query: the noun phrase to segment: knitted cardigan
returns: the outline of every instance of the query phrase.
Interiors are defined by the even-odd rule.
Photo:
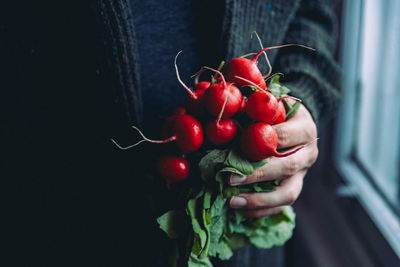
[[[137,257],[153,259],[157,242],[148,244],[145,240],[162,237],[148,208],[144,203],[148,192],[156,189],[144,185],[143,173],[139,172],[145,162],[144,155],[149,154],[146,146],[140,146],[134,151],[122,153],[111,144],[109,137],[117,137],[121,142],[132,143],[132,136],[129,125],[140,124],[143,116],[134,27],[128,0],[97,0],[93,1],[3,1],[0,5],[0,78],[1,149],[2,174],[0,181],[0,202],[2,213],[2,237],[0,242],[4,243],[0,265],[46,265],[111,264],[139,262]],[[301,98],[316,120],[335,112],[339,88],[340,72],[333,56],[338,35],[338,26],[333,9],[335,0],[279,0],[273,1],[249,0],[225,1],[222,26],[215,35],[215,42],[201,44],[202,54],[210,54],[215,58],[227,60],[259,49],[257,42],[250,39],[250,34],[256,30],[266,46],[288,43],[300,43],[316,48],[316,53],[296,48],[271,51],[270,58],[274,64],[274,71],[285,73],[285,82],[297,97]],[[208,12],[199,12],[198,17],[203,23],[207,21]],[[199,10],[207,3],[212,8],[212,1],[198,1]],[[207,37],[207,31],[203,29],[199,32]],[[210,48],[219,46],[215,52]]]
[[[223,26],[218,46],[223,59],[227,60],[259,49],[258,43],[250,38],[250,34],[254,31],[258,33],[263,41],[264,47],[288,43],[295,43],[304,44],[316,49],[316,53],[296,48],[271,51],[270,58],[274,65],[274,71],[285,73],[285,80],[295,95],[301,99],[311,112],[316,121],[333,111],[337,103],[340,80],[340,70],[333,57],[338,37],[338,24],[334,9],[336,1],[321,0],[309,1],[294,0],[280,1],[226,1],[225,10],[223,17]],[[123,105],[128,121],[136,120],[140,124],[142,116],[142,106],[140,92],[140,81],[135,73],[138,67],[135,60],[137,50],[129,5],[129,1],[97,1],[97,14],[101,14],[104,25],[104,36],[106,48],[109,54],[111,68],[115,76],[113,87],[120,102],[115,104]]]

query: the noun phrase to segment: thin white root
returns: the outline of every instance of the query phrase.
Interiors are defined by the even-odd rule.
[[[278,75],[284,77],[284,74],[279,72],[277,73],[275,73],[265,79],[266,82],[272,78]]]
[[[240,58],[244,58],[252,55],[256,55],[258,53],[253,53],[255,52],[251,53],[250,53],[240,56]]]
[[[257,89],[265,92],[265,90],[263,89],[258,85],[251,81],[236,75],[234,77],[238,79],[242,80],[249,83],[257,88]]]
[[[212,68],[205,66],[203,66],[200,70],[199,72],[205,71],[203,70],[206,69],[214,72],[218,74],[222,79],[224,86],[224,87],[228,86],[226,85],[226,81],[224,77],[221,72]]]
[[[285,95],[284,95],[280,97],[279,96],[278,101],[282,101],[280,100],[285,99],[287,98],[292,99],[298,102],[302,103],[302,100],[293,96]]]
[[[272,67],[271,65],[268,57],[266,51],[263,52],[263,53],[265,56],[265,58],[267,62],[269,70],[267,74],[264,76],[263,77],[265,80],[272,72]],[[255,30],[251,35],[251,38],[254,33],[260,45],[261,49],[264,49],[262,42],[259,36]]]
[[[224,101],[224,103],[218,116],[217,120],[217,124],[218,126],[221,119],[226,105],[229,95],[227,95]]]
[[[118,144],[114,139],[110,139],[119,149],[123,150],[127,150],[136,146],[144,142],[156,143],[161,144],[170,142],[176,140],[176,136],[173,136],[165,140],[153,140],[146,137],[140,130],[140,129],[135,126],[132,126],[132,128],[136,130],[140,134],[143,139],[143,140],[138,141],[138,142],[128,146],[124,147]]]
[[[188,92],[191,96],[192,98],[197,99],[197,97],[189,87],[185,85],[183,81],[182,81],[180,77],[178,68],[177,63],[177,59],[179,55],[182,51],[183,50],[179,51],[175,57],[174,64],[176,72],[177,78],[180,83]]]
[[[117,143],[114,139],[110,139],[119,149],[123,150],[127,150],[136,146],[143,142],[147,141],[146,140],[142,140],[132,145],[126,146],[128,147],[123,147]]]

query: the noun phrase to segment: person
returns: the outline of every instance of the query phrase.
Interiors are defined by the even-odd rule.
[[[296,48],[288,48],[268,53],[275,70],[285,74],[285,84],[304,102],[297,114],[288,121],[274,127],[277,131],[279,149],[307,143],[317,137],[317,122],[334,111],[338,100],[340,70],[333,56],[338,35],[337,19],[333,10],[336,1],[315,0],[267,1],[160,1],[112,0],[74,3],[47,3],[42,5],[26,2],[22,7],[14,3],[7,3],[3,17],[2,42],[4,85],[2,89],[1,106],[6,117],[2,123],[4,145],[2,154],[3,170],[1,190],[5,234],[1,241],[7,245],[3,263],[68,265],[85,264],[133,264],[143,266],[162,263],[163,242],[147,200],[147,194],[153,193],[146,180],[146,171],[154,165],[151,150],[146,146],[124,153],[115,148],[109,140],[111,136],[126,143],[132,141],[131,125],[141,126],[146,132],[155,133],[160,122],[171,108],[183,102],[186,93],[175,80],[172,59],[179,50],[185,50],[180,63],[182,77],[187,77],[202,65],[215,66],[223,59],[228,59],[259,50],[258,42],[250,38],[251,31],[260,34],[264,47],[288,43],[298,43],[314,47],[315,53]],[[248,177],[230,176],[230,184],[241,184],[274,179],[283,180],[276,192],[241,195],[230,200],[230,207],[251,209],[250,215],[256,217],[265,216],[279,212],[283,206],[292,204],[301,193],[304,176],[319,154],[316,142],[291,156],[279,159],[275,158]],[[261,262],[275,257],[267,252],[247,248],[234,254],[233,260],[217,263],[224,266],[260,266]]]

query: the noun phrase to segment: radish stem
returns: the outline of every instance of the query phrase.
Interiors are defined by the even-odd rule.
[[[178,68],[177,63],[177,59],[179,55],[182,51],[183,50],[179,51],[175,57],[174,64],[176,72],[177,78],[181,85],[185,88],[192,98],[197,100],[198,97],[193,92],[189,87],[185,85],[183,81],[182,81],[180,77]]]
[[[267,92],[258,85],[251,81],[236,75],[234,77],[241,80],[245,81],[256,87],[257,89],[266,93]]]
[[[297,46],[305,48],[310,50],[315,51],[316,49],[303,45],[299,44],[286,44],[284,45],[274,46],[265,48],[259,51],[251,60],[254,62],[256,61],[261,54],[262,53],[265,51],[269,51],[268,50],[280,48],[292,46]]]
[[[172,136],[164,140],[153,140],[146,137],[137,127],[133,126],[131,127],[136,130],[137,130],[143,139],[143,140],[138,141],[138,142],[128,146],[124,147],[120,145],[113,139],[110,140],[120,149],[123,150],[127,150],[136,146],[143,142],[147,142],[161,144],[171,142],[176,140],[176,136]]]
[[[266,51],[264,51],[265,58],[267,62],[269,70],[267,74],[263,77],[264,79],[268,77],[271,73],[272,71],[272,67],[268,58]],[[262,42],[259,36],[255,30],[251,35],[251,37],[254,33],[256,37],[257,38],[260,45],[261,49],[264,49]]]
[[[219,123],[221,119],[226,105],[229,95],[226,96],[226,97],[223,105],[217,119],[217,123],[216,121],[218,127],[219,127]]]

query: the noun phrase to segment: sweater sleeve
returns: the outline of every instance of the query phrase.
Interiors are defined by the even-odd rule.
[[[283,43],[294,43],[303,44],[315,48],[317,51],[310,51],[297,47],[293,47],[280,50],[274,63],[274,70],[285,74],[284,82],[292,90],[292,94],[302,99],[304,105],[308,108],[317,124],[322,118],[326,118],[328,114],[335,113],[340,97],[340,93],[341,70],[334,58],[334,54],[338,39],[338,22],[334,9],[337,1],[325,0],[312,1],[306,0],[301,2],[298,10],[290,25]]]

